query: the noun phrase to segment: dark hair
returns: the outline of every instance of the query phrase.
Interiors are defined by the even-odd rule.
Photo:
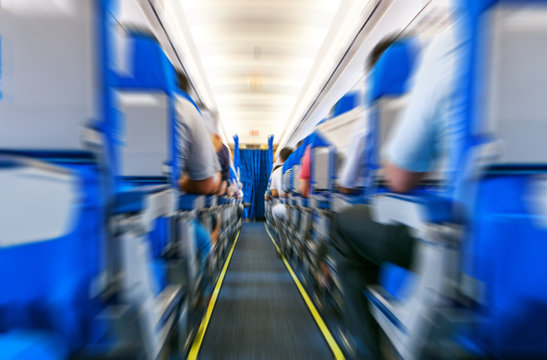
[[[187,93],[191,92],[190,91],[190,84],[189,80],[185,74],[181,71],[177,70],[176,72],[177,78],[177,86],[182,90]]]
[[[281,149],[279,155],[280,158],[283,162],[287,160],[288,157],[292,154],[293,150],[293,149],[289,147],[285,147]]]
[[[296,146],[297,148],[301,146],[304,140],[305,139],[301,139],[297,144]]]
[[[385,51],[394,43],[398,40],[398,36],[394,35],[390,35],[385,37],[379,42],[378,42],[369,55],[367,62],[367,66],[369,70],[374,66]]]

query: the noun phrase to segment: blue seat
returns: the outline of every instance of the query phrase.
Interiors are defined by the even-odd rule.
[[[0,136],[0,166],[2,206],[0,224],[3,236],[0,242],[0,274],[2,291],[0,295],[0,352],[4,358],[65,358],[106,339],[108,328],[97,323],[96,318],[106,306],[99,297],[109,279],[108,252],[105,246],[108,233],[106,218],[110,187],[106,162],[112,161],[108,139],[113,131],[114,113],[108,105],[109,96],[97,87],[96,79],[105,80],[108,68],[86,55],[96,54],[98,58],[105,55],[110,32],[110,3],[83,1],[75,5],[75,14],[58,17],[27,16],[24,12],[3,12],[0,16],[2,23],[18,25],[2,27],[0,36],[12,44],[5,52],[12,60],[14,86],[7,86],[2,90],[11,100],[0,104],[3,116],[11,119]],[[41,58],[44,47],[36,47],[36,43],[46,46],[55,43],[46,60],[29,67],[28,58]],[[73,35],[60,46],[55,40],[67,34]],[[98,41],[92,34],[100,30],[106,35]],[[107,140],[98,143],[91,140],[90,134]],[[64,10],[50,3],[52,13]],[[91,114],[97,105],[104,113]],[[101,282],[97,281],[101,274],[106,275]],[[59,76],[67,80],[59,82]]]
[[[69,355],[68,350],[63,342],[47,333],[16,331],[4,334],[0,334],[0,348],[2,351],[2,357],[6,359],[31,360],[37,359],[50,360],[61,360],[66,359]]]
[[[150,195],[162,193],[170,188],[168,185],[154,185],[150,186],[139,186],[123,191],[117,193],[116,198],[116,204],[114,210],[114,214],[138,213],[143,211],[147,205],[147,199]]]
[[[547,334],[547,293],[541,279],[547,267],[540,254],[544,253],[547,231],[542,220],[546,216],[541,205],[545,198],[542,178],[547,172],[547,162],[543,135],[546,130],[544,121],[545,105],[544,97],[546,72],[543,65],[547,58],[547,53],[540,43],[547,35],[543,27],[524,32],[512,25],[510,19],[528,19],[531,10],[539,19],[547,19],[547,1],[521,1],[516,8],[513,1],[464,1],[465,15],[464,30],[469,39],[469,65],[462,75],[462,84],[468,91],[465,101],[464,121],[469,131],[462,148],[480,158],[477,176],[470,179],[458,177],[464,183],[461,197],[468,219],[468,231],[464,232],[462,258],[462,292],[478,305],[475,309],[477,320],[469,329],[468,339],[484,352],[499,358],[541,358],[547,356],[547,344],[542,340]],[[475,70],[492,63],[500,64],[480,73]],[[484,102],[477,101],[479,94],[487,94]],[[484,54],[480,49],[489,49]]]
[[[542,181],[538,179],[546,172],[545,146],[541,134],[545,132],[544,123],[536,121],[546,109],[542,98],[546,85],[537,79],[545,76],[544,62],[547,58],[545,50],[537,45],[537,39],[546,37],[543,28],[521,33],[508,19],[526,18],[526,7],[514,7],[513,1],[463,1],[460,10],[459,29],[464,41],[459,88],[463,101],[462,112],[456,121],[447,185],[438,197],[429,198],[423,193],[408,197],[385,195],[374,197],[378,215],[417,228],[437,229],[428,235],[424,232],[420,235],[422,251],[430,251],[433,256],[420,257],[421,269],[419,283],[426,273],[443,272],[443,281],[431,286],[443,297],[434,304],[417,294],[409,296],[411,300],[393,299],[383,294],[382,289],[372,289],[368,294],[376,317],[403,358],[417,358],[423,348],[423,330],[418,332],[402,309],[404,301],[414,301],[414,313],[421,312],[432,320],[445,313],[452,335],[444,334],[443,344],[451,341],[475,356],[501,358],[541,358],[547,355],[547,345],[541,340],[547,333],[546,319],[547,295],[539,280],[546,264],[537,253],[544,253],[547,230],[536,220],[545,216],[533,203],[541,202],[542,192],[530,192],[532,188],[541,188]],[[525,1],[518,3],[539,6],[534,9],[536,16],[547,16],[545,1]],[[423,319],[424,328],[431,329],[429,320]],[[432,307],[438,307],[437,314],[426,310]],[[525,96],[519,91],[524,88],[531,89]],[[435,253],[435,248],[445,248],[445,251]],[[466,307],[458,303],[463,297]],[[485,66],[494,63],[500,66]]]

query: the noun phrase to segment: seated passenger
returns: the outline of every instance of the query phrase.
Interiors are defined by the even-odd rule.
[[[310,191],[309,187],[311,176],[311,145],[308,145],[301,160],[299,176],[298,181],[298,190],[302,197],[307,198],[309,197],[309,191]]]
[[[211,140],[215,149],[221,168],[221,181],[217,195],[221,196],[225,194],[228,190],[228,186],[230,165],[230,151],[227,146],[223,144],[220,135],[215,133],[211,136]]]
[[[292,153],[294,149],[287,147],[280,150],[278,164],[274,168],[272,172],[271,177],[270,192],[272,197],[275,198],[286,195],[285,194],[282,189],[282,166],[287,159]]]
[[[395,192],[405,193],[417,186],[427,172],[432,170],[436,161],[446,148],[450,131],[450,119],[458,114],[455,80],[457,70],[455,66],[459,53],[456,39],[450,29],[441,33],[426,49],[416,76],[409,103],[393,132],[383,153],[384,157],[385,176],[390,189]],[[357,205],[344,210],[335,217],[333,242],[339,253],[337,257],[337,266],[344,296],[344,321],[354,343],[355,357],[361,359],[376,359],[381,358],[378,342],[379,328],[369,310],[369,305],[362,291],[369,286],[378,283],[379,267],[383,262],[390,262],[407,269],[411,264],[416,241],[411,235],[408,228],[402,225],[386,225],[374,222],[367,205]],[[371,68],[394,40],[382,41],[373,51],[368,64]]]
[[[200,113],[187,94],[189,92],[190,88],[188,80],[182,73],[177,72],[179,88],[186,93],[186,94],[178,94],[176,107],[177,115],[177,133],[179,140],[177,144],[181,164],[182,174],[179,181],[179,186],[181,190],[188,193],[201,194],[215,194],[219,191],[220,185],[220,167],[217,155],[210,139],[209,133],[202,117]]]
[[[292,148],[284,147],[286,148],[281,149],[279,155],[279,162],[274,169],[271,175],[270,193],[272,198],[277,198],[285,195],[282,189],[282,165],[293,152]],[[286,218],[286,205],[279,203],[272,207],[272,214],[277,224],[277,225],[281,225],[278,223]]]
[[[352,140],[346,150],[345,158],[340,175],[338,179],[338,189],[341,193],[348,194],[352,194],[357,193],[360,189],[364,187],[364,162],[367,131],[367,112],[356,123],[353,128],[353,135]]]
[[[355,124],[352,130],[352,140],[349,145],[345,150],[345,160],[341,172],[338,190],[345,194],[352,194],[358,191],[358,189],[364,186],[364,166],[363,168],[367,123],[367,119],[365,114]],[[311,146],[308,145],[301,160],[299,177],[298,182],[298,191],[305,198],[309,197],[311,173]]]

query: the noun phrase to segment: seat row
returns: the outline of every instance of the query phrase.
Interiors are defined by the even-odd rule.
[[[115,39],[120,29],[116,19],[118,9],[116,1],[85,0],[76,2],[67,9],[36,14],[31,9],[5,8],[0,13],[0,34],[4,48],[0,116],[0,271],[0,349],[3,358],[65,359],[69,357],[156,358],[173,350],[184,354],[184,344],[196,327],[189,319],[200,299],[207,297],[207,279],[214,277],[240,225],[235,198],[185,194],[180,192],[177,185],[181,167],[178,160],[175,103],[176,89],[174,68],[157,42],[149,35],[133,31],[124,31],[127,48],[122,54]],[[211,214],[215,214],[220,226],[218,239],[209,257],[200,265],[194,238],[199,227],[212,231]],[[117,57],[125,57],[131,71],[121,73],[115,65]]]
[[[304,279],[310,279],[312,292],[321,287],[320,261],[324,261],[330,267],[332,282],[325,292],[338,311],[344,311],[344,296],[337,286],[336,263],[334,257],[332,221],[343,209],[356,204],[366,204],[378,223],[406,225],[419,241],[410,272],[388,263],[383,264],[379,285],[362,290],[373,315],[398,355],[406,359],[422,359],[428,347],[444,348],[444,357],[453,358],[465,353],[478,358],[541,358],[547,355],[547,345],[541,340],[547,333],[547,294],[542,274],[547,269],[542,257],[546,250],[547,229],[545,225],[544,190],[547,161],[543,136],[546,130],[544,97],[546,72],[542,64],[547,58],[547,53],[540,43],[547,35],[545,28],[524,26],[525,20],[546,18],[547,9],[544,1],[497,1],[461,1],[456,8],[457,21],[454,25],[464,45],[456,76],[460,112],[451,121],[448,162],[411,193],[394,193],[387,185],[379,153],[399,114],[412,100],[409,83],[418,54],[416,43],[410,39],[400,40],[385,51],[368,75],[367,98],[366,107],[367,131],[363,168],[364,186],[355,196],[339,193],[337,186],[337,163],[342,150],[319,129],[309,136],[284,164],[284,177],[288,196],[273,201],[286,204],[289,214],[282,223],[268,215],[268,221]],[[311,177],[309,198],[299,193],[297,178],[306,146],[311,149]],[[316,250],[326,243],[327,256]],[[348,102],[349,94],[339,102]]]

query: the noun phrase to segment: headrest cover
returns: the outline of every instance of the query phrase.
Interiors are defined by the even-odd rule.
[[[336,104],[333,110],[332,118],[333,118],[343,114],[352,110],[361,105],[361,95],[359,91],[352,91],[343,96]]]
[[[477,15],[484,11],[488,7],[496,3],[500,2],[515,3],[522,2],[522,0],[464,0],[453,0],[463,11],[469,15]],[[534,0],[528,2],[538,2],[540,1],[535,0]]]
[[[368,102],[371,103],[384,96],[397,96],[406,92],[407,88],[407,81],[410,77],[413,67],[416,55],[416,47],[413,40],[409,39],[405,39],[396,42],[389,47],[382,55],[373,68],[371,74],[371,79],[372,83],[370,89]]]
[[[123,77],[119,79],[119,86],[124,88],[145,89],[149,90],[154,89],[158,89],[166,91],[172,91],[175,87],[175,70],[159,44],[154,38],[147,34],[135,33],[131,33],[129,41],[133,56],[132,62],[133,68],[133,77]]]

